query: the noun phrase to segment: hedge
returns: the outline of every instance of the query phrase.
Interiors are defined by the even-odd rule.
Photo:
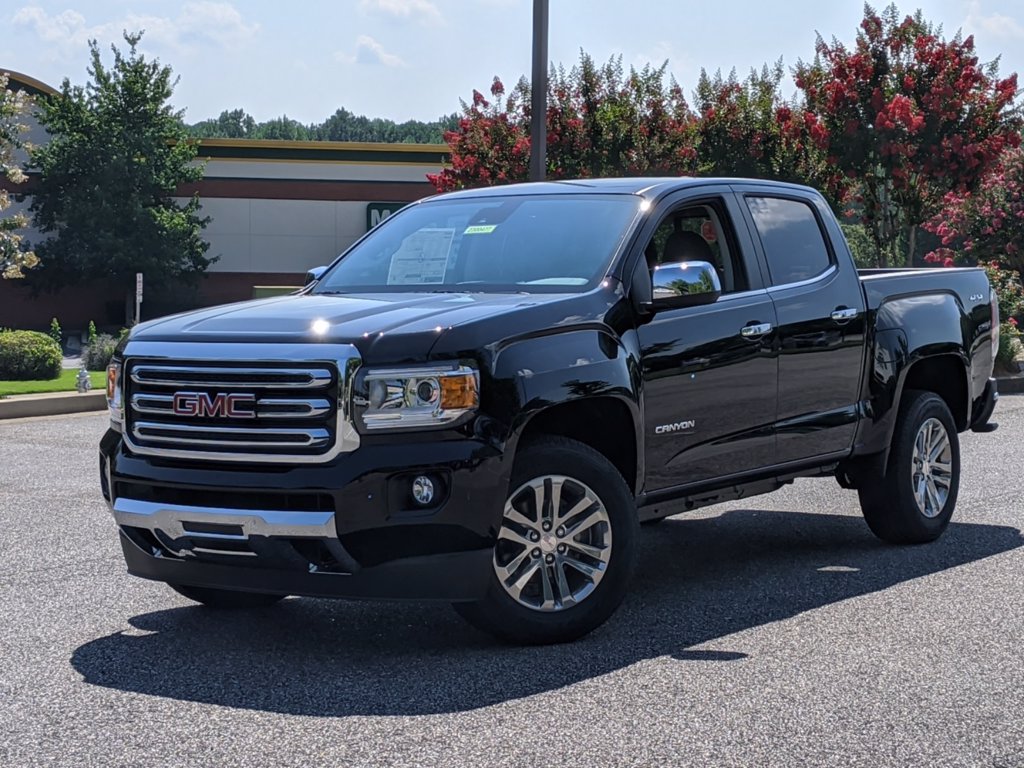
[[[48,334],[32,331],[5,331],[0,334],[0,380],[46,380],[59,378],[62,368],[62,352],[60,347]]]

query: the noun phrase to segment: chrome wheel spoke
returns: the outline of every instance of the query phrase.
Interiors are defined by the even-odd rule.
[[[551,480],[551,490],[548,509],[548,519],[553,525],[557,525],[559,518],[559,511],[561,503],[561,494],[563,486],[563,480]]]
[[[540,569],[541,565],[539,561],[530,564],[520,577],[512,585],[505,585],[512,595],[518,599],[525,587]]]
[[[506,520],[512,522],[529,529],[536,527],[537,523],[529,519],[508,503],[504,515]]]
[[[570,536],[578,535],[598,523],[607,520],[607,516],[603,508],[599,506],[592,506],[584,512],[582,517],[578,517],[567,529],[567,535]]]
[[[941,509],[941,504],[939,498],[938,492],[932,479],[928,478],[927,487],[928,500],[930,503],[931,510],[933,514],[937,514]]]
[[[562,559],[556,561],[553,569],[555,574],[558,593],[559,602],[562,607],[567,607],[575,603],[575,599],[570,588],[565,574]]]
[[[585,496],[571,508],[566,513],[560,517],[559,522],[571,520],[583,512],[594,503],[592,499],[586,496]]]
[[[528,548],[536,546],[528,537],[513,529],[504,525],[500,530],[498,536],[499,539],[510,541]]]
[[[576,541],[568,541],[566,543],[569,548],[580,552],[598,560],[602,559],[604,552],[602,548]]]
[[[503,583],[507,585],[510,581],[514,580],[517,573],[520,569],[522,565],[530,556],[531,549],[525,549],[505,566],[496,566],[500,571],[499,575]]]
[[[601,573],[601,569],[583,562],[573,557],[566,557],[564,560],[565,564],[577,570],[581,573],[593,580],[597,574]]]
[[[551,568],[547,566],[541,566],[541,580],[543,596],[543,601],[540,609],[550,611],[556,608],[552,585],[552,577]]]

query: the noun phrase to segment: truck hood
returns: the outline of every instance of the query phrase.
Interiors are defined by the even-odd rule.
[[[577,298],[575,294],[532,294],[404,293],[400,294],[292,295],[207,308],[143,323],[134,329],[130,340],[200,343],[221,342],[247,343],[353,343],[365,360],[376,359],[392,362],[425,358],[442,334],[453,328],[522,309]]]

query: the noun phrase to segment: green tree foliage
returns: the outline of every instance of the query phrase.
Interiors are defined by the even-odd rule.
[[[201,121],[189,127],[189,133],[193,136],[199,138],[218,138],[241,139],[255,138],[254,134],[257,126],[256,122],[253,117],[241,109],[222,111],[218,118],[213,118]]]
[[[182,205],[173,199],[179,185],[199,181],[204,170],[193,162],[197,148],[188,139],[179,113],[169,103],[176,82],[170,69],[156,60],[148,61],[136,50],[142,34],[126,34],[127,55],[113,45],[113,67],[105,66],[96,43],[91,41],[90,80],[85,87],[73,87],[66,78],[58,96],[40,98],[40,120],[52,136],[49,142],[32,153],[30,165],[41,173],[32,204],[35,225],[49,237],[36,248],[42,264],[31,275],[31,285],[37,290],[54,290],[100,278],[109,278],[131,293],[137,271],[145,274],[149,285],[194,281],[212,262],[200,234],[208,219],[200,216],[197,196]]]
[[[22,146],[21,136],[25,129],[20,120],[28,105],[24,92],[8,89],[8,76],[0,72],[0,176],[13,184],[19,184],[25,181],[25,175],[15,161],[15,150]],[[27,218],[22,214],[3,215],[11,203],[10,195],[6,190],[0,189],[0,277],[7,279],[21,278],[24,274],[23,270],[33,267],[38,263],[35,254],[23,245],[23,236],[17,232],[28,224]]]
[[[242,109],[225,110],[218,117],[198,122],[188,127],[190,135],[197,138],[231,138],[394,143],[442,143],[444,131],[454,128],[458,115],[448,115],[431,122],[412,120],[400,123],[385,118],[371,118],[340,108],[323,122],[306,125],[285,116],[259,123]]]

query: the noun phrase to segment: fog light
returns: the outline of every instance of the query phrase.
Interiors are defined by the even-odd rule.
[[[412,483],[412,495],[415,501],[422,506],[428,506],[434,500],[435,490],[434,482],[428,476],[417,476]]]

